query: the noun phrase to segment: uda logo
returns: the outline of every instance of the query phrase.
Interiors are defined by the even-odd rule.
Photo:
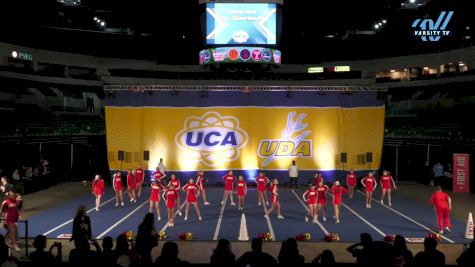
[[[262,140],[259,146],[258,153],[261,158],[266,158],[261,164],[263,168],[279,158],[294,158],[303,157],[308,158],[312,157],[312,140],[304,139],[311,133],[309,130],[305,130],[309,124],[302,124],[302,120],[308,115],[304,113],[299,114],[295,122],[294,119],[296,112],[289,112],[287,116],[287,123],[286,127],[282,132],[280,139],[268,139]]]
[[[248,133],[239,127],[239,121],[236,117],[230,116],[222,116],[216,112],[207,112],[200,117],[194,116],[188,117],[184,123],[184,128],[177,134],[175,139],[176,143],[180,148],[184,149],[191,158],[199,161],[207,166],[214,166],[221,162],[225,161],[229,162],[238,159],[240,154],[240,149],[246,145],[248,140]]]

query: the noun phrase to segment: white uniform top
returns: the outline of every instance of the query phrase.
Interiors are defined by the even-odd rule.
[[[289,168],[289,177],[296,178],[298,177],[299,168],[298,165],[291,165]]]
[[[159,162],[158,166],[159,170],[163,173],[165,173],[167,170],[163,163],[164,162]]]

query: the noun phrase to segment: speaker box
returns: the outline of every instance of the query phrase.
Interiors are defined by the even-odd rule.
[[[123,150],[119,150],[118,153],[118,160],[122,161],[125,160],[125,152]]]
[[[143,154],[143,157],[144,161],[148,161],[150,156],[150,155],[149,151],[145,150]]]
[[[341,153],[341,160],[340,158],[341,163],[347,163],[347,153]]]
[[[368,163],[372,163],[372,152],[367,152],[366,155],[366,162]]]

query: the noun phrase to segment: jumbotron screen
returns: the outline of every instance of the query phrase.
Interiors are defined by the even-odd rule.
[[[277,9],[276,4],[258,3],[207,3],[206,8],[206,43],[209,45],[276,45],[277,15]]]

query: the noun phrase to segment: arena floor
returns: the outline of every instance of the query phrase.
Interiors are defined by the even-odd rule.
[[[379,204],[379,192],[377,192],[371,210],[365,207],[363,193],[355,194],[355,198],[351,200],[346,196],[341,211],[341,224],[335,224],[332,218],[333,208],[328,204],[327,223],[320,220],[318,224],[304,222],[305,207],[300,200],[304,188],[293,191],[286,188],[280,189],[280,199],[285,219],[281,220],[272,215],[268,221],[264,216],[265,207],[257,205],[257,193],[254,188],[249,190],[244,211],[239,211],[236,206],[230,206],[228,201],[224,207],[220,204],[223,192],[222,188],[208,187],[207,194],[211,205],[205,206],[200,202],[203,220],[199,222],[192,208],[187,222],[177,215],[174,227],[167,227],[166,222],[166,211],[163,201],[161,202],[162,220],[156,223],[157,230],[166,231],[169,240],[177,240],[181,232],[193,232],[193,242],[184,242],[183,245],[202,243],[200,246],[212,248],[215,244],[209,241],[226,238],[232,241],[237,241],[243,225],[242,219],[245,214],[245,225],[249,238],[257,237],[261,233],[270,233],[277,242],[301,233],[311,233],[311,242],[301,243],[303,251],[308,251],[309,255],[314,255],[317,248],[345,246],[349,243],[358,241],[360,232],[369,232],[375,240],[382,240],[386,234],[400,234],[408,238],[423,238],[436,228],[435,213],[426,202],[432,192],[432,188],[421,185],[410,184],[399,186],[399,190],[393,196],[392,207]],[[42,233],[52,239],[62,239],[71,233],[72,219],[78,205],[83,204],[87,206],[92,223],[93,236],[98,239],[108,236],[115,237],[123,232],[131,230],[135,231],[148,209],[149,188],[145,189],[145,194],[135,203],[129,203],[126,196],[125,207],[115,207],[115,198],[110,187],[106,192],[100,212],[94,210],[94,199],[90,192],[90,185],[85,186],[77,183],[66,183],[25,197],[25,208],[22,219],[29,219],[29,238]],[[452,218],[453,232],[444,235],[439,243],[447,249],[447,253],[453,254],[453,263],[462,249],[462,243],[469,243],[464,237],[466,225],[462,218],[467,216],[467,210],[475,206],[475,199],[470,195],[453,195],[454,214]],[[323,235],[337,233],[341,241],[329,243],[323,241]],[[235,247],[244,251],[249,247],[247,242],[235,242]],[[270,250],[278,252],[279,243],[269,242],[267,245]],[[339,255],[340,261],[346,262],[352,259],[346,255]],[[24,224],[20,222],[20,235],[23,239],[25,233]],[[414,243],[409,246],[420,249],[422,244]]]

